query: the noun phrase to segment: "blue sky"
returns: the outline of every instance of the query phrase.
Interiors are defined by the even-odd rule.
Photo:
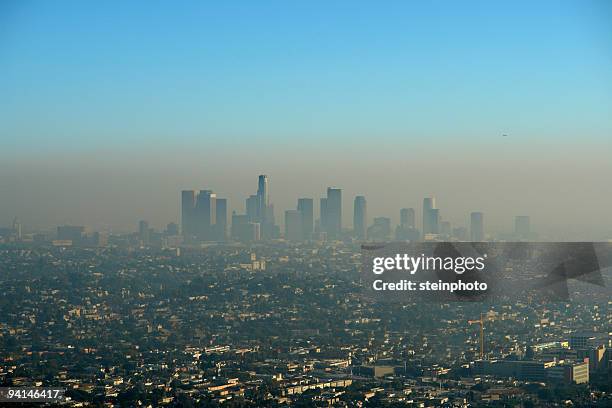
[[[474,144],[505,132],[521,138],[549,141],[576,140],[605,144],[612,134],[612,4],[606,1],[514,1],[510,2],[436,1],[361,2],[357,1],[132,2],[4,1],[0,6],[0,156],[63,151],[128,150],[151,146],[246,146],[270,143],[285,145],[322,141],[342,149],[346,142],[368,144],[375,140],[404,144],[434,144],[454,139]]]

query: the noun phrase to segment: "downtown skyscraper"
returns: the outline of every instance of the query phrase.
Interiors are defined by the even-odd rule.
[[[439,234],[439,211],[436,207],[435,197],[429,197],[423,199],[423,215],[422,213],[423,221],[423,228],[422,233],[424,238],[428,235],[435,234]]]
[[[326,233],[329,239],[341,239],[342,223],[342,190],[338,188],[327,187],[327,197],[321,200],[321,230]]]
[[[191,237],[196,235],[196,215],[195,211],[196,205],[196,198],[199,192],[196,190],[184,190],[181,194],[181,224],[182,232],[185,237]]]
[[[258,187],[256,196],[257,198],[257,212],[260,222],[264,223],[268,216],[269,198],[268,175],[259,175],[258,180]]]
[[[312,239],[314,224],[314,204],[313,199],[309,198],[300,198],[298,200],[297,209],[300,213],[301,221],[302,237],[304,240],[308,240]]]
[[[356,196],[354,200],[354,204],[353,223],[354,233],[355,237],[362,240],[366,240],[367,220],[367,204],[366,200],[364,196]]]
[[[284,236],[286,240],[295,241],[303,241],[312,239],[313,231],[313,199],[309,198],[300,198],[298,201],[296,210],[289,210],[285,211],[285,231]]]
[[[472,212],[470,216],[470,240],[473,242],[479,242],[484,241],[484,214],[481,212]]]
[[[285,210],[285,233],[284,235],[286,240],[295,241],[299,241],[303,240],[302,225],[302,216],[299,210]]]
[[[227,200],[218,198],[216,194],[211,190],[185,190],[181,192],[181,222],[183,238],[187,241],[221,241],[225,239],[227,228]]]
[[[415,210],[412,208],[402,208],[400,211],[400,225],[397,226],[395,234],[395,239],[403,241],[417,241],[420,237],[420,233],[416,226],[416,219]]]
[[[227,237],[228,227],[227,199],[221,198],[217,198],[216,201],[215,227],[215,234],[216,240],[221,241],[225,241]]]
[[[257,217],[255,221],[260,224],[262,238],[269,239],[278,236],[278,232],[275,225],[274,214],[274,206],[270,203],[269,192],[269,181],[267,175],[258,175],[258,187],[256,196],[257,198]]]
[[[203,190],[199,192],[196,201],[196,207],[195,211],[196,215],[196,235],[199,240],[206,241],[211,241],[215,240],[214,231],[214,227],[216,220],[216,194],[211,190]]]
[[[403,228],[414,228],[416,227],[415,220],[416,222],[415,215],[415,210],[412,208],[402,208],[400,211],[400,226]]]

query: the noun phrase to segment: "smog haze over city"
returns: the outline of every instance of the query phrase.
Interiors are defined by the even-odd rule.
[[[407,408],[612,407],[612,2],[606,0],[478,1],[144,1],[0,0],[0,406],[147,408],[278,408],[282,407]]]
[[[400,207],[420,208],[422,197],[435,196],[444,217],[456,225],[466,225],[470,211],[485,211],[489,228],[495,231],[511,230],[514,215],[527,214],[542,233],[583,240],[604,239],[612,235],[611,201],[612,69],[612,9],[606,1],[487,4],[478,2],[436,4],[389,2],[384,6],[344,2],[288,5],[281,2],[208,4],[186,2],[178,8],[165,3],[80,3],[4,2],[0,7],[1,88],[4,102],[0,114],[0,155],[1,225],[9,225],[16,216],[32,229],[72,223],[121,232],[133,230],[137,219],[146,219],[157,228],[180,219],[180,189],[211,189],[228,199],[230,210],[243,211],[257,174],[269,174],[271,195],[279,215],[300,197],[323,197],[327,185],[344,189],[344,223],[350,226],[353,195],[367,196],[369,217],[388,216],[398,223]]]

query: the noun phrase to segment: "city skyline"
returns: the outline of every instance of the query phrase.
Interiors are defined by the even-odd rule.
[[[319,198],[319,212],[314,211],[315,198],[300,196],[294,209],[284,209],[284,216],[276,217],[270,194],[269,176],[264,174],[257,176],[257,190],[255,195],[246,195],[243,213],[233,209],[230,214],[227,199],[221,197],[211,189],[193,189],[180,191],[180,221],[168,221],[165,225],[164,235],[171,237],[173,243],[179,244],[175,237],[181,235],[186,244],[199,242],[235,240],[245,242],[283,238],[292,241],[357,239],[362,240],[437,240],[444,239],[480,241],[499,238],[506,239],[535,240],[539,237],[531,227],[531,217],[527,215],[514,215],[514,230],[493,233],[485,228],[484,213],[479,211],[470,213],[469,224],[453,224],[441,215],[435,197],[425,197],[422,202],[420,231],[417,224],[417,211],[411,207],[402,207],[399,211],[399,222],[395,226],[388,215],[367,217],[367,197],[360,195],[354,196],[352,212],[352,225],[343,224],[342,208],[347,205],[340,187],[327,187],[326,196]],[[57,227],[56,238],[61,241],[67,240],[77,242],[86,237],[85,226],[64,224]],[[142,245],[148,245],[155,228],[151,228],[148,220],[139,220],[138,225],[138,235]],[[21,241],[23,224],[15,217],[10,228],[0,228],[1,233]],[[97,242],[99,237],[88,237],[88,243]]]
[[[544,235],[558,233],[549,237],[550,239],[601,240],[609,239],[612,233],[605,223],[600,226],[602,235],[597,238],[589,238],[590,231],[585,229],[582,235],[574,235],[567,224],[559,224],[557,229],[551,232],[539,216],[534,217],[531,210],[499,212],[486,210],[475,201],[475,207],[467,208],[462,207],[461,212],[454,208],[453,201],[445,202],[442,211],[435,203],[437,196],[431,195],[419,206],[419,199],[402,200],[401,202],[395,202],[380,196],[371,197],[360,193],[364,189],[356,190],[331,187],[321,187],[320,192],[311,196],[297,192],[295,198],[284,197],[278,201],[288,203],[284,206],[278,206],[274,214],[275,196],[269,185],[269,178],[265,174],[265,181],[258,180],[256,194],[249,195],[245,191],[229,195],[234,199],[229,199],[223,194],[219,194],[218,190],[209,188],[183,190],[182,194],[193,192],[192,201],[196,204],[198,197],[197,191],[212,195],[215,200],[221,200],[226,215],[228,228],[231,223],[231,213],[247,214],[249,221],[260,222],[265,214],[269,214],[272,224],[284,230],[285,225],[285,211],[297,209],[296,204],[301,199],[313,199],[313,220],[320,220],[323,202],[329,192],[339,190],[342,197],[335,205],[338,209],[336,231],[352,230],[355,219],[353,198],[364,197],[367,202],[366,229],[373,223],[374,219],[382,217],[389,218],[392,225],[401,225],[402,209],[413,209],[417,220],[416,227],[421,232],[425,231],[423,222],[428,220],[422,216],[431,209],[424,210],[428,199],[433,199],[433,216],[438,222],[449,223],[454,227],[465,227],[470,238],[474,214],[487,213],[487,233],[506,233],[516,229],[516,217],[526,213],[535,221],[538,231]],[[146,211],[137,215],[121,228],[93,223],[85,219],[69,219],[41,226],[33,224],[18,211],[18,215],[10,216],[10,223],[17,217],[28,231],[53,229],[58,225],[83,225],[99,230],[120,233],[133,231],[134,219],[145,219],[154,227],[162,229],[169,223],[183,224],[184,203],[174,201],[173,207],[177,207],[178,216],[155,220],[145,215]],[[371,211],[372,203],[376,209],[382,204],[391,211]],[[432,230],[428,229],[426,233],[435,233],[446,226],[439,224]],[[213,211],[208,217],[213,220],[216,216]],[[252,200],[254,207],[249,210],[249,200]],[[263,204],[267,208],[266,212],[260,208]],[[607,214],[603,214],[600,220],[604,220]],[[270,231],[263,233],[270,237]],[[243,195],[241,199],[234,198]],[[11,224],[5,222],[6,227]],[[249,211],[254,212],[249,216]],[[504,220],[501,224],[500,217]]]

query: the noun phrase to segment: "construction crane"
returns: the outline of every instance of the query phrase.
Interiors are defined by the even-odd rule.
[[[484,358],[484,321],[485,323],[484,315],[482,312],[480,315],[480,319],[478,320],[468,320],[468,324],[470,325],[475,324],[479,324],[480,326],[480,359],[483,360]]]

